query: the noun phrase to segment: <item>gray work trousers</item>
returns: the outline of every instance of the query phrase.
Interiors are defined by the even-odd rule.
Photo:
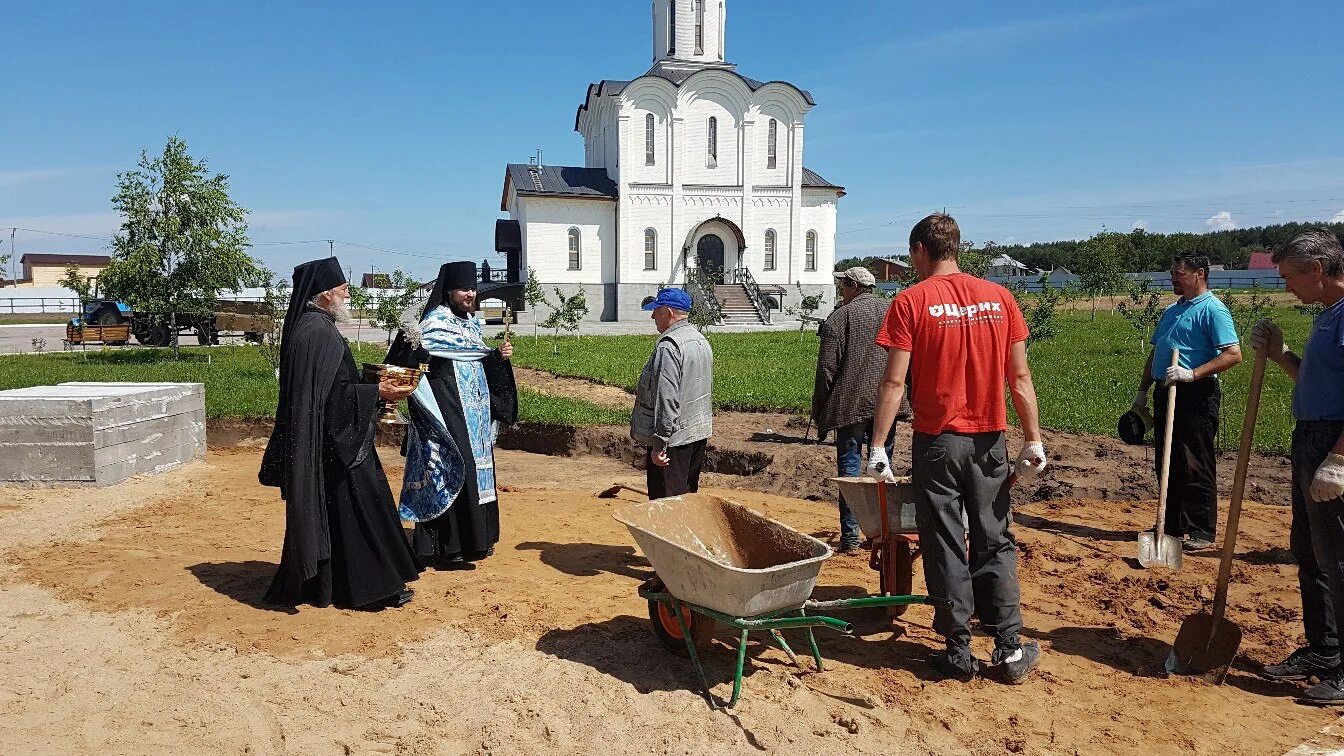
[[[1019,646],[1018,634],[1022,626],[1015,540],[1010,530],[1009,465],[1004,432],[965,434],[946,432],[936,436],[915,432],[913,442],[913,482],[916,493],[917,521],[928,595],[948,598],[952,605],[935,607],[933,627],[953,647],[969,645],[971,635],[969,623],[973,614],[977,615],[985,632],[995,637],[997,646],[1012,648]],[[966,549],[967,528],[963,523],[963,511],[969,524],[970,554]]]

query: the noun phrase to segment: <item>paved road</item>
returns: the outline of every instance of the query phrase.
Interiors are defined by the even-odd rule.
[[[24,324],[20,325],[0,325],[0,354],[31,353],[38,351],[33,340],[45,340],[41,351],[58,352],[64,347],[61,342],[65,334],[64,325],[52,324]],[[655,331],[653,324],[643,319],[627,321],[584,324],[581,328],[582,335],[642,334],[652,336]],[[360,341],[366,343],[380,343],[386,341],[386,332],[366,327],[359,329],[349,326],[342,328],[342,332],[353,342],[358,334]],[[733,332],[796,329],[797,322],[787,322],[771,326],[725,326],[714,329],[723,332]],[[181,343],[185,346],[196,346],[196,340],[194,334],[188,333],[181,336]],[[532,333],[532,327],[529,322],[514,325],[515,333]],[[486,334],[493,335],[502,328],[497,325],[489,325],[486,329]],[[222,343],[241,343],[241,338],[223,338]],[[139,346],[133,341],[128,347]]]

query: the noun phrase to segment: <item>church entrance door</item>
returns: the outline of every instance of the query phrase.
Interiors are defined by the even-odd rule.
[[[697,255],[698,263],[707,277],[717,284],[724,284],[725,246],[723,239],[716,234],[710,233],[702,237],[697,244]]]

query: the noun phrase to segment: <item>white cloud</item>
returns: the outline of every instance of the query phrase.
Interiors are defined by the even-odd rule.
[[[56,169],[16,170],[0,171],[0,187],[4,188],[61,177],[72,173],[74,169],[66,168],[58,168]]]
[[[1230,212],[1226,211],[1220,211],[1209,217],[1205,222],[1206,226],[1212,231],[1225,231],[1237,229],[1237,225]]]
[[[1140,229],[1146,231],[1148,227],[1148,221],[1141,219],[1134,222],[1132,226],[1133,229]]]
[[[1332,217],[1328,222],[1331,223],[1344,223],[1344,210],[1341,210]]]

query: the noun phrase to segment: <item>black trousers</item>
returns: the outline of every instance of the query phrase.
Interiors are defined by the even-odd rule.
[[[686,445],[666,448],[666,452],[671,462],[667,467],[659,467],[652,460],[652,450],[646,448],[645,460],[646,466],[646,481],[650,499],[664,498],[698,491],[699,480],[705,457],[707,440],[702,440]]]
[[[1292,469],[1292,521],[1290,535],[1291,550],[1298,564],[1304,629],[1310,650],[1324,656],[1332,656],[1340,652],[1339,632],[1344,620],[1340,615],[1344,608],[1344,500],[1338,499],[1326,502],[1313,502],[1307,494],[1317,469],[1328,455],[1344,430],[1343,421],[1299,421],[1294,430],[1291,449]]]
[[[1216,378],[1208,378],[1177,385],[1165,527],[1166,534],[1178,537],[1187,536],[1214,541],[1218,517],[1215,437],[1218,429],[1222,390]],[[1155,449],[1154,468],[1160,480],[1168,388],[1159,383],[1154,388]]]

